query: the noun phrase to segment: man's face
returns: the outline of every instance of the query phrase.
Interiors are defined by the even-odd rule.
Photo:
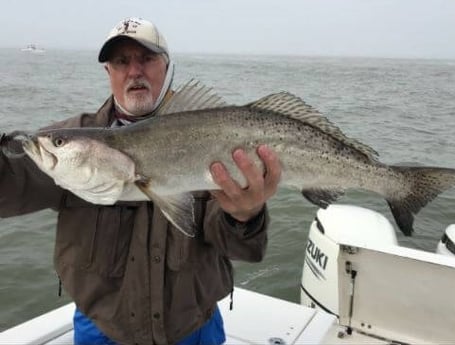
[[[145,115],[153,110],[156,101],[163,85],[166,73],[166,62],[164,57],[147,49],[133,40],[126,39],[116,43],[112,50],[108,61],[105,67],[109,75],[112,92],[116,100],[124,109],[137,116]]]

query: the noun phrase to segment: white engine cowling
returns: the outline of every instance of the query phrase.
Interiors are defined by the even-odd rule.
[[[345,244],[373,248],[377,245],[398,245],[395,231],[390,222],[382,215],[372,210],[350,205],[331,205],[326,209],[319,209],[316,217],[311,225],[306,248],[301,285],[301,304],[311,307],[317,307],[335,315],[339,315],[338,300],[338,280],[337,261],[340,248],[340,243]]]

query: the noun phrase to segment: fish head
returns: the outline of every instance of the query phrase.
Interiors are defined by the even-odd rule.
[[[74,134],[70,131],[60,130],[52,130],[29,135],[24,139],[22,144],[24,151],[42,171],[51,177],[57,185],[69,190],[80,197],[90,202],[98,204],[112,204],[116,202],[121,194],[126,183],[134,182],[136,178],[134,162],[125,154],[109,146],[102,141],[82,135]]]
[[[47,133],[47,134],[28,135],[23,141],[23,148],[26,153],[35,163],[40,169],[50,175],[51,177],[60,175],[63,173],[68,173],[70,169],[80,169],[86,163],[89,150],[90,143],[79,138],[70,138],[64,135]]]

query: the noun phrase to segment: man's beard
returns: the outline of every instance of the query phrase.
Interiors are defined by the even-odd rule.
[[[133,115],[137,116],[141,116],[149,113],[153,111],[154,107],[155,101],[151,92],[152,88],[149,82],[143,78],[139,78],[131,81],[126,85],[124,93],[125,109]],[[128,91],[132,89],[137,87],[146,88],[148,92],[139,94],[134,94]]]

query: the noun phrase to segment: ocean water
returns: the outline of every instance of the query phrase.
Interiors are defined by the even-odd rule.
[[[289,91],[301,97],[318,109],[347,134],[373,147],[379,152],[381,161],[388,163],[442,166],[455,168],[455,61],[441,60],[412,60],[286,56],[241,56],[175,55],[174,60],[176,64],[175,86],[193,78],[198,79],[212,87],[230,103],[241,104],[280,90]],[[38,55],[3,49],[0,54],[0,133],[18,129],[35,129],[51,122],[88,111],[95,111],[109,95],[109,86],[106,73],[101,65],[96,62],[96,51],[51,51]],[[53,245],[56,214],[48,209],[34,214],[0,220],[0,331],[70,301],[67,295],[58,298],[58,281],[52,266]],[[308,229],[317,209],[302,198],[299,192],[281,189],[269,203],[272,221],[270,230],[268,251],[263,262],[256,264],[236,263],[236,285],[295,302],[299,302],[299,284]],[[443,194],[421,211],[415,221],[415,235],[409,239],[397,233],[401,245],[433,252],[446,226],[455,222],[455,190]],[[382,213],[394,223],[385,201],[376,195],[352,190],[338,202],[365,206]]]

